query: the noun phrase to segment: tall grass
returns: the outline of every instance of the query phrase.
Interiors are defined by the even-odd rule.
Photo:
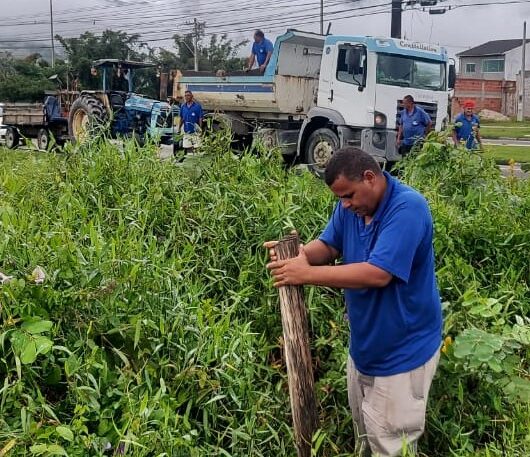
[[[234,156],[227,137],[215,136],[205,140],[206,158],[181,167],[158,159],[155,147],[138,148],[131,142],[122,147],[101,140],[61,155],[0,156],[0,271],[17,279],[0,286],[0,441],[0,451],[10,455],[259,456],[294,456],[277,295],[263,267],[267,257],[260,245],[296,227],[305,241],[318,235],[335,202],[323,183],[308,173],[285,169],[275,154]],[[428,195],[435,215],[438,274],[446,309],[446,333],[457,341],[447,346],[433,390],[428,427],[420,448],[426,455],[529,455],[529,411],[525,397],[529,341],[525,342],[526,316],[530,308],[528,259],[530,202],[528,183],[500,178],[493,163],[444,146],[435,140],[424,147],[425,154],[405,166],[403,177]],[[347,334],[340,291],[306,288],[321,426],[314,443],[314,455],[353,455],[352,424],[347,407],[345,372]],[[484,338],[488,347],[490,337],[500,339],[489,352],[478,357],[473,338]],[[30,272],[39,265],[47,275],[43,284],[36,284]]]

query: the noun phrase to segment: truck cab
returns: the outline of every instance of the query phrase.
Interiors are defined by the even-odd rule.
[[[404,95],[412,95],[418,105],[428,113],[436,130],[440,130],[447,122],[448,95],[447,52],[441,47],[391,38],[328,36],[325,42],[321,65],[317,104],[308,114],[307,129],[322,128],[322,119],[327,119],[326,126],[336,132],[340,146],[351,144],[360,147],[381,162],[399,160],[396,145],[396,129],[398,125]],[[323,167],[329,158],[321,146],[320,153],[313,156],[318,168]],[[310,126],[315,120],[317,125]]]

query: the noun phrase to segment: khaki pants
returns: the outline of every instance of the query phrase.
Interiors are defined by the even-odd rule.
[[[436,351],[432,358],[423,365],[411,371],[390,376],[373,377],[364,375],[357,371],[352,358],[348,356],[347,373],[348,397],[354,423],[357,449],[363,456],[377,455],[383,457],[400,456],[403,444],[407,443],[409,449],[415,452],[417,441],[424,431],[426,407],[429,390],[439,361],[440,351]]]
[[[197,132],[193,133],[184,133],[182,143],[182,147],[185,149],[196,149],[200,147],[200,134]]]

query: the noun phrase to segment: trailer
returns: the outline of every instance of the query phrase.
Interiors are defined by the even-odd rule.
[[[441,130],[448,121],[448,90],[454,86],[455,73],[454,66],[449,64],[446,50],[439,46],[391,38],[360,36],[326,36],[294,30],[289,30],[276,39],[272,56],[264,74],[238,72],[227,74],[223,72],[212,73],[181,71],[173,71],[173,99],[182,100],[185,90],[191,90],[209,116],[230,127],[236,137],[247,138],[280,148],[284,156],[290,160],[306,163],[316,174],[323,175],[326,165],[334,150],[347,145],[358,146],[382,163],[400,160],[396,145],[396,131],[404,95],[412,95],[420,107],[424,108],[431,117],[436,130]]]
[[[36,139],[39,149],[47,150],[55,145],[62,145],[68,138],[68,120],[67,115],[69,106],[72,99],[77,97],[78,93],[70,91],[60,91],[56,92],[48,91],[45,95],[44,103],[4,103],[2,107],[2,114],[0,118],[0,137],[8,148],[15,149],[25,140]]]

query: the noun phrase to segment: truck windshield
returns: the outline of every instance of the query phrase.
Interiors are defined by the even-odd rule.
[[[388,85],[440,91],[446,90],[445,62],[443,62],[398,55],[379,53],[377,63],[377,83]]]

